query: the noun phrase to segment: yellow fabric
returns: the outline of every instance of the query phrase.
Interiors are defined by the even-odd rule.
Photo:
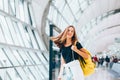
[[[89,53],[89,58],[85,59],[84,59],[86,63],[86,65],[85,63],[83,67],[83,65],[80,61],[80,64],[81,66],[85,77],[86,76],[87,76],[93,73],[94,73],[95,67],[95,65],[92,61],[90,52],[86,50],[87,52],[88,55]]]

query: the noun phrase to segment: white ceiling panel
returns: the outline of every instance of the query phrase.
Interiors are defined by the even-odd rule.
[[[120,34],[112,34],[112,35],[101,37],[103,38],[97,38],[86,48],[90,50],[90,51],[93,55],[99,52],[107,51],[109,46],[114,44],[115,42],[115,40],[114,39],[118,37],[120,37]],[[110,40],[110,41],[109,42],[109,40]]]
[[[92,28],[88,34],[88,36],[92,35],[90,34],[95,35],[95,33],[97,33],[104,29],[114,26],[120,25],[120,12],[119,14],[113,15],[105,19],[100,23],[98,23],[100,24]]]
[[[82,14],[78,23],[78,26],[83,26],[89,22],[93,19],[101,15],[106,12],[117,9],[120,7],[120,4],[117,4],[117,6],[116,6],[116,2],[120,3],[120,1],[120,0],[96,0],[96,2],[95,0],[93,4],[91,4],[91,6],[83,12],[85,13],[83,14]],[[90,16],[88,17],[86,19],[86,16]]]
[[[120,19],[119,21],[120,17],[120,12],[119,14],[113,15],[105,19],[98,25],[92,28],[88,34],[86,36],[87,38],[85,40],[86,42],[90,40],[92,41],[88,43],[87,42],[87,47],[91,52],[92,50],[92,54],[93,53],[101,52],[108,49],[108,46],[112,45],[114,42],[115,44],[114,39],[116,38],[120,38]]]

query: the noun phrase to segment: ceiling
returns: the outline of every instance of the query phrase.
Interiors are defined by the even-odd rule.
[[[39,31],[41,36],[45,36],[46,38],[46,34],[49,35],[49,24],[51,23],[56,25],[59,29],[64,30],[64,28],[71,24],[73,24],[76,28],[76,32],[77,30],[79,40],[80,40],[84,47],[85,47],[92,52],[91,53],[95,54],[99,52],[106,51],[107,51],[109,46],[114,44],[115,42],[115,38],[120,38],[120,12],[120,0],[73,0],[49,0],[51,1],[45,0],[34,0],[33,5],[34,10],[36,19],[37,27]],[[46,42],[45,38],[42,39]]]

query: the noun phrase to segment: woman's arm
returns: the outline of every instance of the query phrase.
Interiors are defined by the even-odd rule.
[[[84,48],[78,49],[76,45],[75,47],[74,44],[71,48],[71,49],[80,55],[84,58],[87,59],[89,57],[85,49]]]
[[[88,58],[88,54],[86,54],[86,50],[83,48],[79,49],[76,49],[76,53],[77,53],[83,57],[83,58],[87,59]]]

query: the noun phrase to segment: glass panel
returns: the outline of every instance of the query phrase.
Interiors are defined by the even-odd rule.
[[[13,25],[15,30],[16,38],[17,38],[19,43],[21,47],[25,46],[25,45],[22,38],[19,28],[18,24],[15,22],[13,22]]]
[[[60,15],[57,11],[57,16],[56,17],[57,19],[56,22],[57,20],[56,25],[60,26],[59,25],[60,19]],[[46,24],[47,26],[47,23]],[[48,23],[48,25],[49,25],[49,24]]]
[[[28,33],[24,27],[23,29],[23,25],[20,23],[18,23],[19,28],[21,35],[22,38],[24,42],[25,46],[25,47],[32,48],[31,44],[30,43],[30,39],[28,35]]]
[[[36,65],[37,64],[41,64],[41,62],[35,54],[34,52],[30,51],[29,50],[29,54],[32,58]]]
[[[13,51],[12,49],[13,54],[19,63],[20,65],[24,65],[24,63],[21,57],[21,55],[19,55],[18,51],[17,51],[13,49]]]
[[[35,65],[35,62],[34,62],[29,54],[29,52],[25,51],[25,53],[28,59],[27,63],[31,65],[31,64],[34,65]]]
[[[10,73],[9,75],[7,71],[6,74],[6,79],[3,80],[11,80],[11,78]]]
[[[91,26],[94,26],[96,23],[96,19],[92,19],[91,22]]]
[[[55,9],[53,15],[54,13],[54,16],[52,20],[54,23],[58,22],[57,19],[57,11]]]
[[[28,36],[30,37],[32,47],[35,49],[38,49],[38,45],[37,44],[34,36],[32,31],[30,27],[28,27],[26,28],[28,32]]]
[[[45,56],[43,56],[41,52],[38,51],[36,54],[42,62],[44,64],[48,64],[47,60],[46,60]]]
[[[87,28],[88,33],[91,28],[91,25],[89,23],[86,25]]]
[[[107,13],[110,15],[114,14],[115,11],[114,10]]]
[[[90,4],[95,0],[89,0],[89,4]]]
[[[59,14],[58,20],[59,18],[58,26],[62,25],[61,24],[62,18]],[[49,24],[48,23],[48,25],[49,25]],[[57,26],[57,25],[56,24],[56,26]]]
[[[31,66],[30,68],[29,66],[29,70],[32,74],[33,75],[34,75],[36,79],[34,80],[44,80],[44,79],[41,74],[42,73],[40,73],[42,69],[38,69],[40,70],[36,69],[36,67],[35,66]],[[32,80],[32,79],[31,78],[31,80]]]
[[[19,45],[18,40],[18,38],[16,38],[17,36],[13,25],[11,19],[7,17],[6,19],[8,24],[10,24],[8,26],[10,30],[11,36],[13,40],[13,42],[15,45]]]
[[[5,0],[0,0],[0,9],[3,10],[3,1]]]
[[[32,10],[32,6],[30,2],[32,1],[24,0],[0,0],[0,9],[3,10],[9,14],[5,16],[4,16],[0,15],[0,37],[1,35],[0,43],[5,43],[0,45],[0,56],[2,56],[0,59],[0,79],[5,80],[41,80],[46,79],[45,74],[45,72],[43,73],[41,69],[45,69],[43,71],[45,71],[48,73],[49,68],[48,59],[46,59],[45,54],[43,56],[39,50],[35,50],[40,48],[41,50],[45,51],[47,50],[46,47],[43,42],[36,30],[30,28],[32,27],[36,27],[35,22],[34,15]],[[54,21],[56,22],[57,16],[56,14],[56,17],[54,17]],[[42,68],[41,68],[37,66],[41,66],[42,64]],[[11,18],[11,16],[15,16],[13,17]],[[50,75],[46,75],[47,77]],[[27,26],[30,25],[32,25],[32,26]],[[24,22],[21,22],[22,20]],[[28,23],[28,25],[27,24],[24,23]],[[29,50],[32,49],[34,49],[33,50]],[[26,47],[27,49],[24,48]],[[41,62],[44,61],[46,62]],[[57,12],[55,13],[57,14]],[[4,13],[2,14],[4,15]],[[19,21],[20,19],[21,21]],[[41,46],[38,46],[39,45]],[[45,64],[47,65],[44,65]],[[3,68],[5,69],[2,69]]]
[[[19,50],[18,52],[20,56],[21,55],[22,60],[23,60],[25,65],[31,65],[27,62],[29,61],[27,56],[26,56],[24,51],[23,50]]]
[[[18,3],[19,0],[15,0],[15,4],[16,10],[16,17],[20,19],[20,9],[18,5],[19,5],[19,1]]]
[[[36,26],[35,20],[32,8],[32,7],[33,6],[28,4],[29,16],[30,20],[31,18],[32,23],[31,23],[33,27],[37,27]]]
[[[36,65],[36,63],[34,59],[32,57],[28,51],[26,51],[26,56],[29,58],[30,64],[34,65],[32,64]]]
[[[6,71],[6,69],[0,69],[0,80],[6,80],[7,76]]]
[[[1,66],[12,66],[7,57],[6,56],[6,55],[2,49],[1,47],[0,49],[0,56],[3,56],[0,58],[1,64]]]
[[[39,69],[41,69],[41,71],[43,74],[45,78],[49,78],[49,75],[46,74],[49,74],[45,67],[41,65],[40,67],[39,65]]]
[[[0,41],[1,43],[5,43],[5,37],[3,31],[1,24],[0,25],[0,37],[1,37]],[[1,23],[1,22],[0,21],[0,23]]]
[[[108,13],[104,13],[103,15],[103,19],[104,18],[108,17]]]
[[[97,24],[100,23],[102,17],[100,16],[98,17],[97,18]]]
[[[71,9],[73,14],[74,14],[75,17],[77,12],[78,11],[80,6],[79,7],[78,0],[73,0],[70,2],[72,3],[67,5],[69,5]],[[68,0],[68,1],[69,1],[70,0]],[[74,4],[76,5],[73,5]]]
[[[84,11],[88,5],[87,1],[84,1],[81,5],[81,10],[83,10]]]
[[[69,23],[72,23],[74,20],[74,18],[70,11],[68,6],[65,6],[64,12],[62,13],[64,17],[65,17],[68,22],[69,20]]]
[[[31,66],[26,66],[24,69],[26,74],[29,79],[30,80],[37,80],[35,76],[36,75],[39,73],[36,74],[31,72],[30,67]],[[33,70],[36,72],[37,72],[37,70]]]
[[[79,0],[80,4],[81,4],[86,1],[88,0]]]
[[[60,29],[62,30],[66,28],[68,25],[64,20],[62,17],[61,22]],[[72,23],[72,22],[71,21],[71,23]]]
[[[49,23],[48,19],[47,21],[46,19],[46,25],[45,32],[49,37],[50,34]]]
[[[26,67],[21,68],[23,67],[17,67],[16,70],[17,71],[16,76],[18,76],[23,80],[29,80],[29,78],[27,74],[26,72],[25,74],[24,68]]]
[[[47,50],[43,41],[41,38],[40,36],[39,38],[39,35],[37,31],[34,31],[36,39],[37,39],[39,47],[40,47],[40,50],[45,51]]]
[[[67,3],[66,4],[69,3],[67,4],[71,4],[70,5],[74,3],[74,1],[72,0],[66,0]],[[78,0],[74,0],[76,1]]]
[[[65,4],[66,4],[65,1],[66,0],[58,0],[56,1],[52,1],[52,4],[56,6],[59,10],[61,12],[62,11]]]
[[[15,15],[15,0],[9,0],[9,7],[11,11],[12,15]]]
[[[3,31],[5,35],[5,37],[7,41],[8,44],[13,44],[13,41],[10,34],[10,29],[9,31],[8,25],[5,19],[6,18],[0,15],[0,20]]]
[[[3,65],[0,59],[0,67],[3,67]]]
[[[23,21],[25,21],[24,10],[24,4],[23,6],[24,1],[23,0],[19,0],[19,6],[18,4],[19,8],[20,12],[19,11],[20,15],[20,19]]]
[[[39,53],[41,53],[42,56],[43,54],[43,56],[47,62],[48,64],[49,58],[49,52],[47,51],[43,51]],[[46,65],[47,65],[47,64],[46,63]]]
[[[34,48],[31,37],[30,38],[31,33],[30,35],[30,30],[27,29],[30,27],[24,26],[23,28],[24,30],[24,34],[23,32],[24,36],[25,38],[26,36],[26,40],[23,41],[27,41],[24,43],[28,43],[25,45],[30,45],[27,47]]]
[[[11,63],[11,64],[15,66],[19,66],[19,64],[14,56],[9,48],[4,48],[6,49],[3,49],[5,53],[5,54]]]
[[[8,75],[9,74],[11,78],[11,80],[21,80],[21,79],[17,74],[17,73],[14,68],[8,68],[7,71]],[[12,74],[12,75],[11,76],[11,74]]]
[[[25,20],[24,21],[29,24],[30,24],[29,16],[28,11],[28,5],[27,1],[24,1],[24,10]]]
[[[8,0],[3,0],[4,5],[4,9],[3,10],[8,13],[8,9],[9,11],[8,7],[9,9],[8,4]]]
[[[50,6],[49,11],[49,15],[47,17],[51,20],[53,20],[53,17],[52,17],[54,10],[53,6]]]

